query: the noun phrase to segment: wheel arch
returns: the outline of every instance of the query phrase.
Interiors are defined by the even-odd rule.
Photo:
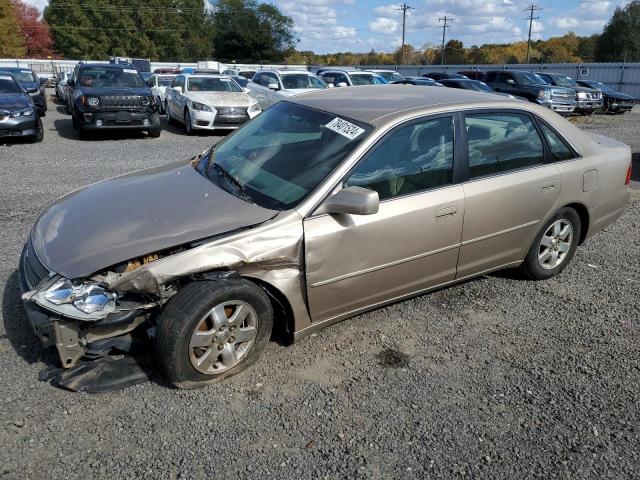
[[[286,295],[277,287],[263,279],[248,275],[239,275],[236,271],[216,270],[204,272],[184,278],[185,282],[202,281],[223,281],[226,279],[237,279],[241,278],[254,284],[265,292],[271,304],[273,310],[274,316],[273,320],[274,330],[278,338],[285,339],[287,343],[292,343],[295,329],[295,316],[290,302]]]
[[[243,276],[243,278],[255,284],[265,292],[271,303],[274,314],[274,330],[278,337],[285,339],[290,344],[293,340],[293,334],[295,330],[295,319],[292,307],[286,295],[279,289],[273,285],[259,278],[248,276]]]
[[[588,210],[585,205],[581,203],[575,202],[563,206],[562,208],[570,208],[576,211],[580,219],[581,225],[581,231],[579,240],[578,245],[581,245],[587,237],[590,224],[590,218]]]

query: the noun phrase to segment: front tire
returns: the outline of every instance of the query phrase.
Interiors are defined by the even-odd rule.
[[[270,302],[265,293],[249,280],[236,280],[206,281],[189,283],[172,298],[159,316],[155,341],[157,360],[168,381],[177,388],[190,389],[221,381],[244,370],[254,363],[266,346],[272,330],[273,314]]]
[[[187,135],[193,135],[194,133],[193,127],[191,122],[191,118],[190,114],[189,109],[185,109],[184,118],[184,124]]]
[[[568,264],[574,255],[581,237],[581,224],[580,217],[574,209],[565,207],[559,210],[553,218],[548,221],[538,234],[521,267],[522,272],[529,278],[535,280],[544,280],[558,275]]]
[[[44,130],[42,121],[40,117],[37,118],[37,123],[36,127],[37,129],[37,133],[31,136],[31,142],[33,143],[37,143],[42,142],[42,141],[44,137]]]

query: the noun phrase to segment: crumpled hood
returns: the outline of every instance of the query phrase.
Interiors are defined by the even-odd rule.
[[[31,234],[33,245],[39,258],[50,270],[72,279],[86,277],[112,265],[161,250],[261,223],[275,216],[277,212],[251,204],[230,194],[196,172],[191,165],[181,162],[135,172],[88,186],[60,198],[44,211],[35,224]]]
[[[25,109],[32,105],[31,103],[26,95],[21,93],[17,94],[0,94],[0,110],[5,110],[12,111],[20,109]]]
[[[239,107],[249,107],[257,101],[248,95],[249,94],[238,92],[196,92],[188,91],[185,96],[191,100],[212,106]]]
[[[610,93],[604,93],[602,94],[612,98],[620,100],[632,100],[635,98],[634,97],[625,93],[617,91],[618,92]]]

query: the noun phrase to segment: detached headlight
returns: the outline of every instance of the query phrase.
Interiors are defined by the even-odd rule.
[[[210,112],[212,111],[210,107],[204,104],[198,102],[192,101],[191,104],[191,108],[194,110],[201,111]]]
[[[47,301],[56,305],[71,304],[81,311],[88,314],[96,312],[112,312],[115,308],[116,294],[108,291],[95,283],[90,282],[78,283],[74,283],[70,280],[64,278],[57,281],[44,293],[44,297]]]
[[[577,98],[581,99],[585,99],[587,98],[587,94],[584,92],[578,92],[577,94]]]
[[[31,108],[26,108],[28,109],[24,109],[11,112],[10,115],[12,118],[16,118],[22,116],[28,116],[33,114],[34,110]]]
[[[100,102],[98,97],[88,97],[87,100],[87,104],[92,107],[96,107],[99,106]]]
[[[255,103],[248,108],[248,112],[251,113],[256,113],[261,112],[261,108],[259,104],[257,103]]]

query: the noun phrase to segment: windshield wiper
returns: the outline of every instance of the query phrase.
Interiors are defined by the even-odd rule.
[[[240,191],[244,191],[245,189],[244,185],[240,182],[238,178],[232,174],[226,169],[217,163],[212,163],[211,166],[217,170],[218,174],[224,177],[231,183],[235,185]]]

